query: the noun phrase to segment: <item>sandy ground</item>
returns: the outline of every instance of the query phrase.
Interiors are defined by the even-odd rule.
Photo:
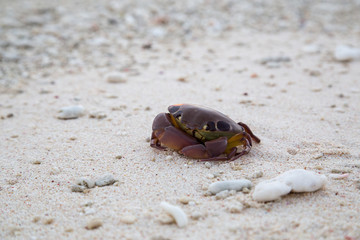
[[[153,41],[150,49],[143,48],[144,41],[137,41],[114,53],[109,64],[97,66],[90,64],[61,66],[61,59],[50,66],[38,67],[29,65],[28,74],[20,75],[17,69],[23,62],[4,62],[2,79],[19,76],[18,81],[7,81],[0,96],[0,239],[321,239],[360,239],[360,191],[359,187],[360,161],[360,104],[359,61],[341,63],[333,60],[333,51],[338,44],[347,44],[359,47],[360,34],[352,29],[338,32],[297,30],[288,29],[280,32],[261,32],[248,28],[228,30],[214,37],[194,38],[185,42],[177,39]],[[194,103],[215,108],[235,120],[247,123],[263,142],[254,145],[250,153],[233,162],[205,163],[186,158],[172,151],[163,152],[150,148],[149,140],[153,118],[173,103]],[[210,183],[221,180],[247,178],[256,184],[288,170],[298,168],[312,170],[329,177],[325,188],[314,193],[291,194],[273,202],[258,203],[253,200],[250,193],[239,192],[227,198],[218,200],[205,194]],[[163,201],[180,206],[189,217],[189,223],[185,228],[159,223],[165,216],[159,204]],[[72,192],[70,188],[80,177],[95,179],[109,173],[120,181],[114,185],[94,188],[85,193]],[[86,115],[74,120],[61,120],[56,117],[61,107],[80,104],[86,108]],[[117,84],[107,83],[105,75],[114,71],[123,71],[127,82]],[[292,60],[267,66],[259,63],[262,58],[284,56]],[[91,219],[100,219],[102,227],[92,230],[85,229]],[[303,52],[303,47],[310,44],[317,45],[319,51],[315,53]],[[89,119],[89,114],[98,111],[105,113],[105,119]],[[238,214],[228,211],[233,206],[244,206]],[[136,221],[130,224],[123,223],[126,217],[133,216]],[[333,179],[331,174],[348,174],[342,179]],[[106,55],[88,61],[106,61]],[[179,203],[186,197],[190,200],[190,204]],[[10,48],[3,45],[3,53]],[[66,56],[69,52],[61,52],[60,56]],[[262,171],[263,177],[254,176]]]

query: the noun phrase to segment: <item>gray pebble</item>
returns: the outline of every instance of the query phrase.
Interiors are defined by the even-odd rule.
[[[107,82],[110,83],[125,83],[127,82],[126,75],[124,73],[118,72],[112,72],[114,73],[110,73],[105,77]]]
[[[96,186],[99,186],[100,187],[114,184],[116,181],[113,176],[114,175],[109,174],[108,175],[104,175],[104,176],[100,178],[95,181]]]
[[[89,114],[89,118],[102,119],[106,118],[107,116],[104,112],[98,111],[100,112],[93,112]]]
[[[239,180],[235,180],[221,181],[210,184],[209,188],[208,189],[210,193],[215,194],[216,194],[225,190],[231,190],[240,191],[244,188],[249,188],[249,190],[252,186],[252,182],[246,179],[241,179]]]
[[[62,107],[64,108],[60,109],[59,113],[57,117],[57,118],[65,120],[68,119],[75,119],[82,116],[84,113],[84,107],[80,105],[73,105],[75,106]]]
[[[87,188],[84,186],[76,185],[72,185],[71,187],[71,191],[74,192],[82,192]]]

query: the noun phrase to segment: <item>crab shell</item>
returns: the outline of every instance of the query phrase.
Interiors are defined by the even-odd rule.
[[[241,122],[237,123],[222,113],[210,108],[189,104],[179,104],[177,105],[172,105],[168,107],[169,113],[160,113],[155,117],[152,128],[153,129],[150,146],[159,149],[164,150],[167,148],[173,149],[186,156],[191,158],[200,159],[204,161],[220,160],[234,160],[250,151],[252,144],[251,138],[259,143],[260,139],[255,136],[247,125]]]

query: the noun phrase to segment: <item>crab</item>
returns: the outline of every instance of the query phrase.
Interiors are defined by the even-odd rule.
[[[156,116],[153,122],[150,146],[161,150],[172,149],[185,156],[191,158],[198,159],[202,161],[224,161],[228,160],[232,161],[249,152],[252,146],[252,138],[255,142],[260,143],[260,139],[254,135],[248,126],[241,122],[237,123],[221,112],[206,107],[190,104],[177,104],[168,106],[169,113],[161,113]]]

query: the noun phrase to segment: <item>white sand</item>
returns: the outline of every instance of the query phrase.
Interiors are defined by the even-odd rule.
[[[360,239],[360,191],[356,186],[360,172],[360,62],[340,63],[333,61],[332,54],[337,44],[350,44],[359,47],[359,34],[355,32],[327,34],[321,31],[285,31],[277,34],[246,30],[232,30],[219,37],[193,40],[184,45],[175,40],[152,44],[152,49],[144,50],[138,43],[126,49],[136,60],[131,67],[139,72],[125,83],[113,84],[106,82],[105,75],[121,67],[77,67],[32,69],[30,81],[23,81],[6,88],[0,96],[0,157],[0,239],[247,239]],[[220,110],[235,120],[247,123],[262,142],[254,145],[250,153],[233,162],[212,163],[211,167],[172,152],[162,152],[151,148],[146,140],[151,134],[151,123],[157,113],[166,111],[167,106],[175,103],[196,103]],[[296,168],[312,170],[327,176],[337,170],[348,172],[349,176],[339,180],[330,178],[325,189],[312,193],[286,195],[279,201],[262,204],[251,199],[251,194],[238,193],[223,200],[204,195],[208,186],[215,181],[247,178],[254,184],[274,177],[285,171]],[[162,200],[181,207],[190,219],[186,228],[159,224],[158,217],[165,212],[159,207]],[[86,193],[71,192],[70,187],[81,177],[95,179],[109,173],[120,181],[115,186],[97,187]],[[88,118],[88,114],[75,120],[61,120],[56,118],[58,110],[68,105],[82,105],[89,112],[104,111],[108,116],[101,120]],[[279,68],[269,68],[256,62],[261,58],[280,55],[291,57],[291,62],[281,63]],[[312,54],[304,53],[301,48],[311,43],[322,46],[320,53]],[[85,225],[94,218],[102,220],[102,226],[94,230],[86,230]],[[236,214],[227,211],[227,207],[239,203],[249,207]],[[125,224],[120,220],[129,214],[137,219],[133,224]],[[115,52],[115,63],[124,63],[123,52]],[[188,196],[195,204],[180,205],[179,199]],[[196,211],[202,215],[197,221],[189,217]],[[252,177],[258,171],[264,172],[261,178]],[[311,71],[319,71],[318,76],[311,76]],[[210,178],[211,174],[220,173],[219,177]],[[177,81],[185,77],[186,82]],[[32,164],[38,160],[42,164]],[[14,116],[6,117],[11,112]]]

